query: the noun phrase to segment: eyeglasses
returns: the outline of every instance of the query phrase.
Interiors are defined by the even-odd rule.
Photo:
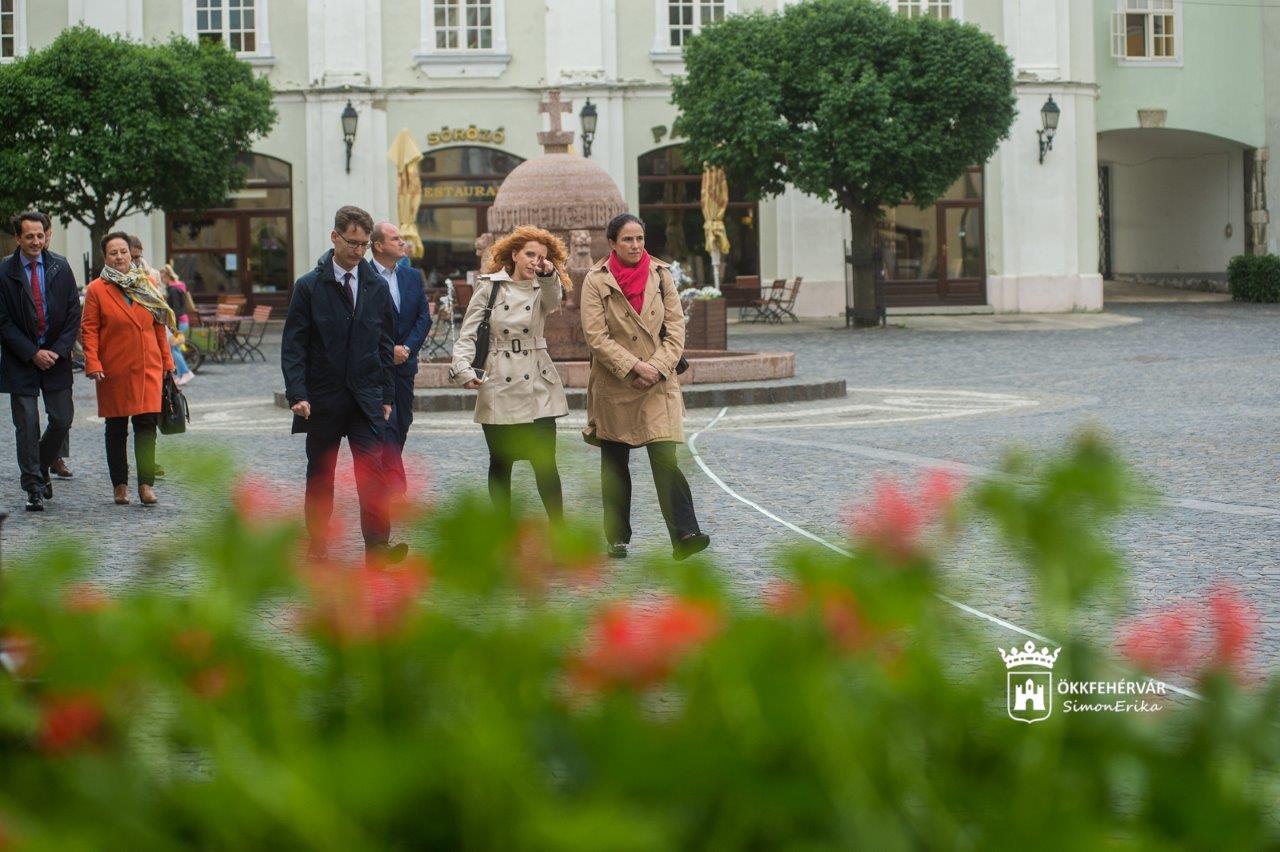
[[[338,236],[352,248],[361,251],[367,250],[370,244],[368,241],[363,241],[359,242],[348,239],[344,235],[338,234]]]

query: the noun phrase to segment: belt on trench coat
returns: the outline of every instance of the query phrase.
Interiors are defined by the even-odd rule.
[[[543,337],[509,337],[505,336],[501,338],[491,338],[491,351],[512,351],[517,352],[531,350],[547,349],[547,340]]]

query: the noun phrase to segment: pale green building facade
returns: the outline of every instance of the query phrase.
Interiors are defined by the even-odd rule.
[[[257,301],[284,303],[291,283],[326,249],[333,211],[343,203],[361,204],[378,218],[395,219],[396,176],[386,153],[398,132],[407,130],[423,153],[424,201],[417,220],[427,248],[421,267],[433,281],[475,269],[474,240],[485,228],[484,212],[505,172],[541,152],[536,136],[550,121],[538,108],[553,88],[573,104],[563,126],[579,132],[579,112],[589,98],[599,116],[590,154],[648,223],[652,250],[680,262],[703,284],[712,274],[700,241],[697,165],[684,163],[672,131],[671,78],[681,72],[680,45],[706,22],[753,10],[777,11],[790,0],[12,0],[10,37],[0,37],[0,61],[49,44],[64,27],[80,23],[145,41],[178,35],[222,39],[271,82],[280,119],[270,136],[255,143],[251,183],[222,209],[201,213],[166,211],[122,223],[142,236],[153,261],[172,260],[202,299],[240,291]],[[1244,5],[1227,9],[1171,0],[886,0],[903,13],[950,17],[976,24],[1006,46],[1015,61],[1019,115],[1007,141],[934,208],[888,210],[882,237],[887,298],[893,307],[1053,311],[1101,308],[1103,275],[1189,280],[1219,279],[1231,255],[1275,243],[1265,223],[1266,145],[1280,125],[1277,93],[1266,89],[1266,70],[1276,68],[1280,11]],[[845,311],[843,214],[794,190],[756,203],[731,185],[727,280],[804,277],[798,312],[825,317]],[[1040,155],[1041,109],[1051,96],[1062,112],[1051,151]],[[83,228],[59,229],[54,247],[78,259],[89,249]],[[349,163],[341,119],[348,102],[359,117]]]

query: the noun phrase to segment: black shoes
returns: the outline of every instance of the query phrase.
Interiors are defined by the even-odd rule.
[[[44,510],[44,498],[41,488],[32,488],[28,493],[28,497],[25,506],[26,511],[35,512]]]
[[[626,558],[628,554],[627,543],[615,543],[608,545],[607,554],[610,558],[619,559]]]
[[[53,491],[51,482],[46,472],[46,477],[43,486],[43,496],[45,500],[52,500],[53,496]]]
[[[707,548],[711,542],[708,535],[701,533],[696,533],[682,538],[673,545],[673,558],[677,560],[684,560]]]

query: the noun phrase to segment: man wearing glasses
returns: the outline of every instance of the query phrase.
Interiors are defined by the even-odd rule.
[[[333,507],[334,478],[338,451],[345,435],[352,451],[360,510],[360,521],[367,554],[385,563],[400,562],[408,551],[404,542],[391,547],[388,496],[382,461],[383,438],[394,400],[394,346],[395,318],[391,294],[386,283],[364,259],[374,225],[369,214],[356,206],[344,206],[337,211],[331,238],[333,249],[320,258],[317,267],[296,282],[286,319],[282,341],[282,364],[287,398],[294,413],[293,433],[306,433],[307,475],[304,505],[312,559],[327,557],[329,523]]]

